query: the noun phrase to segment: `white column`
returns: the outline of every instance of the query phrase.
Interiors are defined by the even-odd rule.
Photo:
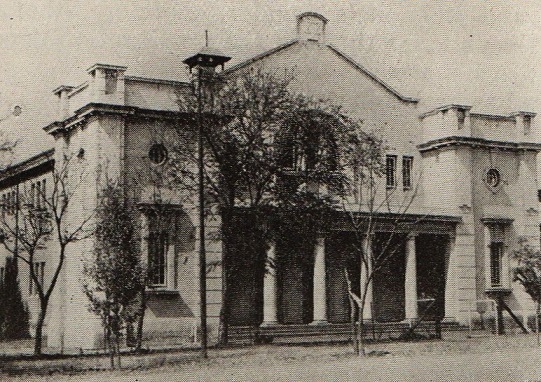
[[[277,290],[276,269],[268,268],[265,273],[263,291],[263,321],[262,326],[274,325],[278,324],[277,311]],[[266,255],[269,263],[276,264],[275,243],[271,241]]]
[[[417,292],[417,276],[415,239],[415,235],[409,235],[406,244],[406,260],[405,283],[405,308],[406,320],[414,320],[418,318],[418,308],[417,301],[418,297]]]
[[[365,283],[368,277],[372,271],[372,240],[370,236],[366,236],[368,237],[363,238],[362,246],[363,252],[361,255],[361,270],[360,283],[361,299],[365,287]],[[365,302],[364,307],[363,320],[372,320],[373,288],[373,283],[374,281],[372,277],[371,283],[367,287]]]
[[[449,235],[446,250],[446,265],[445,298],[445,317],[455,320],[458,319],[459,313],[459,306],[457,290],[458,290],[458,280],[457,263],[458,261],[457,256],[456,245],[457,237],[454,235]]]
[[[327,313],[326,278],[325,249],[325,239],[322,237],[318,237],[316,241],[314,257],[315,257],[314,267],[313,288],[313,303],[314,307],[313,320],[312,324],[327,324]]]

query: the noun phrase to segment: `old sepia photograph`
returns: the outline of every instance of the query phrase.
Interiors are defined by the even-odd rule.
[[[541,155],[541,0],[428,0],[199,0],[2,0],[0,10],[0,381],[541,381]]]

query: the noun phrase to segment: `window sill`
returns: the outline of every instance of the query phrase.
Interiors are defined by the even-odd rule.
[[[494,287],[489,287],[485,289],[485,293],[490,294],[509,294],[513,291],[512,290],[510,287],[498,286],[492,286]]]
[[[161,295],[172,295],[179,294],[178,290],[173,289],[165,286],[152,286],[148,287],[147,285],[146,289],[146,293],[148,294]]]

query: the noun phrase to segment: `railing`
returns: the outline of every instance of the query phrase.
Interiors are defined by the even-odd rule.
[[[493,313],[494,320],[495,322],[494,335],[498,335],[498,329],[500,324],[498,321],[497,306],[497,302],[492,299],[485,299],[481,300],[473,300],[470,305],[469,308],[468,324],[469,330],[469,337],[473,337],[473,326],[472,315],[474,311],[479,314],[480,318],[481,330],[485,330],[484,314],[490,311]]]

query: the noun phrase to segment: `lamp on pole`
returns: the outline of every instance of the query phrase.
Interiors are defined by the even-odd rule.
[[[204,145],[203,122],[203,84],[206,77],[212,77],[215,71],[217,66],[221,65],[223,70],[224,63],[230,60],[230,57],[226,56],[217,50],[208,47],[208,35],[206,31],[206,45],[199,52],[183,61],[189,68],[191,74],[194,68],[196,71],[195,83],[197,94],[198,154],[198,173],[199,215],[199,278],[200,300],[201,349],[203,358],[207,358],[207,314],[206,291],[206,260],[205,237],[205,208],[204,191],[205,187],[204,176]]]

